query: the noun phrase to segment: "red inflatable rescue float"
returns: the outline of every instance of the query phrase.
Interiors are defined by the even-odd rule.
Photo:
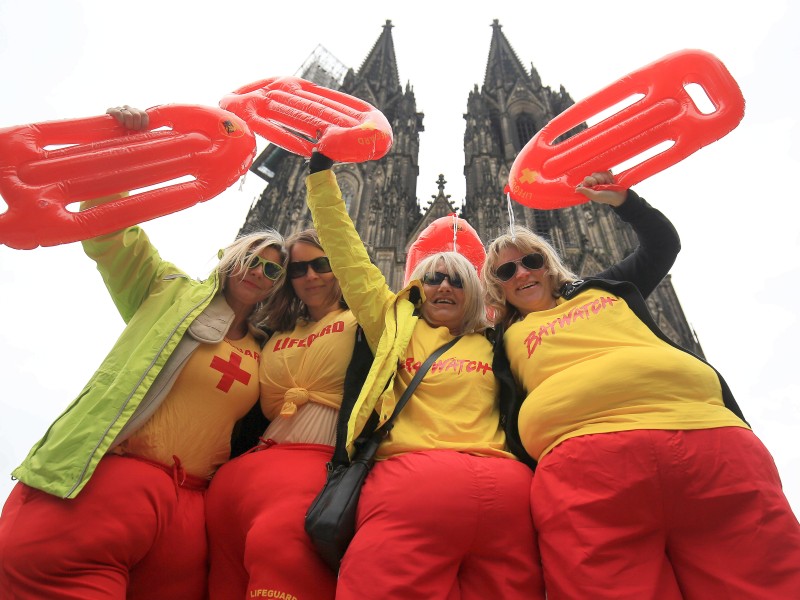
[[[486,255],[483,244],[474,228],[465,220],[452,214],[437,219],[430,223],[420,234],[417,239],[409,248],[406,261],[405,276],[405,285],[409,282],[411,274],[421,260],[436,253],[456,251],[469,260],[480,274]]]
[[[513,163],[505,191],[516,201],[532,208],[555,209],[587,202],[587,198],[575,192],[575,187],[593,172],[604,171],[631,160],[666,142],[674,142],[670,147],[620,172],[615,172],[616,185],[595,188],[623,190],[674,164],[733,130],[743,118],[745,103],[738,85],[721,61],[710,53],[699,50],[684,50],[666,56],[630,74],[604,89],[571,106],[548,123],[525,145]],[[562,141],[557,139],[586,121],[638,95],[642,97],[614,114]],[[713,111],[705,113],[700,110],[686,89],[691,83],[700,86],[713,106]]]
[[[240,88],[220,100],[220,106],[236,114],[244,120],[254,132],[272,143],[298,155],[309,157],[314,148],[337,162],[354,163],[380,159],[390,150],[393,140],[392,130],[384,115],[369,103],[344,93],[326,88],[296,77],[275,77],[255,82]]]
[[[149,108],[149,131],[128,131],[110,115],[39,123],[0,129],[0,193],[9,209],[0,216],[0,243],[20,249],[50,246],[91,238],[178,211],[217,196],[247,171],[255,155],[255,139],[245,123],[232,113],[213,107],[171,104]],[[69,212],[66,205],[110,196],[116,198],[80,212]],[[188,176],[194,179],[123,197],[122,193],[158,185]]]

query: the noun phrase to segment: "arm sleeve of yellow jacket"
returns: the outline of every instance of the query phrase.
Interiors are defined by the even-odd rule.
[[[391,308],[395,295],[389,288],[379,268],[373,264],[346,210],[336,178],[331,170],[324,170],[310,175],[306,180],[308,205],[313,218],[313,222],[348,305],[365,332],[369,344],[374,353],[384,331],[386,311]]]
[[[161,259],[157,251],[143,230],[136,225],[113,233],[82,241],[84,252],[94,261],[114,302],[124,321],[128,323],[147,295],[153,281],[160,277],[166,265]],[[86,202],[81,205],[82,209],[89,207],[97,202]]]

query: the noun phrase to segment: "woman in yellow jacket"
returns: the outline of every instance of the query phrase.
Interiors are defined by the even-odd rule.
[[[492,345],[484,335],[485,313],[482,290],[475,267],[456,252],[439,253],[421,260],[412,273],[413,281],[397,295],[390,291],[380,270],[371,263],[346,210],[328,158],[314,153],[307,182],[308,200],[314,223],[349,306],[363,328],[375,356],[373,366],[348,422],[348,448],[375,410],[379,425],[387,420],[421,363],[439,347],[460,335],[460,339],[435,362],[419,384],[378,453],[378,459],[363,488],[358,509],[356,533],[340,568],[336,599],[475,598],[532,599],[545,597],[528,500],[532,471],[507,451],[499,416],[498,388],[492,369]]]

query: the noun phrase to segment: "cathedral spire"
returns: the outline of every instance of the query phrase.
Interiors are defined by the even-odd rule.
[[[383,272],[391,289],[399,291],[403,287],[407,252],[422,230],[437,218],[459,212],[486,242],[508,231],[508,206],[503,192],[512,163],[520,150],[536,132],[573,103],[563,86],[557,92],[543,85],[536,68],[524,69],[495,19],[493,26],[485,83],[468,92],[464,144],[466,193],[457,210],[446,191],[447,182],[443,174],[434,182],[438,190],[422,211],[416,194],[419,171],[419,148],[424,116],[418,111],[412,85],[400,87],[393,43],[391,21],[386,21],[379,38],[358,71],[347,69],[340,90],[373,104],[382,111],[393,128],[394,144],[382,159],[357,163],[340,163],[334,167],[346,208],[377,267]],[[607,205],[588,203],[550,211],[538,210],[514,203],[511,208],[516,222],[550,239],[575,274],[592,274],[629,255],[636,246],[636,237],[631,228],[618,220]],[[242,233],[273,226],[287,236],[313,225],[306,201],[306,159],[282,150],[283,157],[272,155],[256,170],[266,176],[267,186],[248,215]],[[654,318],[674,341],[702,356],[702,350],[686,320],[668,277],[647,301]],[[325,54],[315,52],[311,62],[322,70],[338,74],[342,71],[329,69]]]
[[[357,79],[367,84],[375,96],[376,104],[379,108],[385,104],[386,99],[402,91],[400,84],[396,58],[391,31],[393,27],[391,20],[386,20],[381,34],[370,52],[362,64],[357,74]]]
[[[496,18],[491,25],[493,30],[484,81],[484,86],[491,89],[495,89],[513,85],[519,78],[528,79],[528,73],[517,56],[510,44],[502,32],[502,26]]]

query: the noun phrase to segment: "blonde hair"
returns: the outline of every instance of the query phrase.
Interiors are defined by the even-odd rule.
[[[281,287],[277,287],[267,300],[265,310],[265,317],[261,325],[271,331],[292,331],[297,324],[298,319],[309,319],[308,309],[296,294],[292,285],[286,277]],[[301,243],[315,247],[324,252],[317,233],[315,229],[307,229],[291,235],[286,241],[287,265],[292,249],[296,244]],[[339,297],[339,303],[342,308],[347,309],[347,305],[336,280],[336,287]]]
[[[215,269],[221,283],[221,290],[225,289],[229,277],[235,273],[241,273],[243,278],[248,269],[248,258],[253,254],[258,254],[269,248],[275,248],[280,254],[280,263],[285,269],[286,265],[287,253],[284,249],[284,239],[282,235],[273,229],[265,229],[260,231],[242,235],[220,252],[222,255]],[[248,320],[248,329],[258,339],[265,337],[265,333],[260,327],[261,322],[266,318],[268,299],[256,305]],[[270,292],[270,296],[285,283],[285,276],[283,276],[275,282]]]
[[[484,301],[484,290],[479,278],[475,267],[467,258],[456,252],[440,252],[424,258],[417,264],[410,276],[410,280],[421,279],[426,274],[434,274],[437,269],[437,263],[442,262],[448,275],[457,276],[461,279],[465,298],[464,313],[461,333],[480,332],[487,328],[489,324],[486,316],[486,309]]]
[[[487,303],[494,312],[494,324],[501,324],[506,328],[522,318],[521,311],[507,301],[501,282],[496,275],[495,271],[499,265],[499,253],[509,248],[518,250],[524,255],[536,252],[541,253],[544,257],[544,266],[555,298],[560,296],[559,290],[566,283],[574,280],[578,277],[568,269],[552,245],[543,238],[523,226],[516,226],[514,239],[509,233],[500,236],[491,242],[487,251],[487,256],[483,266],[482,277],[486,290]]]

